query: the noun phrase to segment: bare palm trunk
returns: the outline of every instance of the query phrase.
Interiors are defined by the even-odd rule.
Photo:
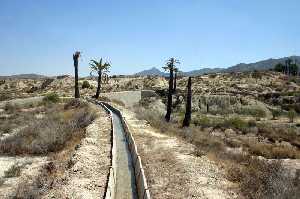
[[[177,85],[176,86],[177,82],[177,72],[175,72],[174,80],[173,93],[176,93],[176,89]]]
[[[96,99],[99,98],[101,87],[102,76],[102,72],[101,69],[98,73],[98,82],[97,89],[95,97]]]
[[[165,116],[166,121],[169,122],[170,120],[172,108],[172,101],[173,85],[173,69],[170,69],[169,87],[168,93],[167,106],[167,112]]]
[[[75,98],[80,98],[79,88],[78,83],[78,61],[79,55],[77,55],[76,52],[73,56],[74,65],[75,71]]]
[[[192,104],[191,102],[192,98],[191,81],[191,77],[189,77],[188,82],[187,91],[187,95],[186,108],[185,117],[183,121],[183,127],[188,127],[190,125],[191,117],[191,110]]]

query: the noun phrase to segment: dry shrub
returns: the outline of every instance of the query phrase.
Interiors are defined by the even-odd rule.
[[[87,103],[82,101],[79,99],[73,99],[69,100],[64,106],[65,111],[66,110],[85,107],[87,106]]]
[[[124,101],[123,103],[121,100],[119,100],[117,99],[113,99],[110,101],[118,105],[125,107]]]
[[[241,175],[240,184],[241,192],[248,198],[256,198],[254,199],[269,198],[287,198],[291,199],[293,198],[297,198],[296,191],[300,188],[293,185],[293,180],[288,177],[284,175],[283,167],[282,167],[280,162],[276,161],[277,162],[268,162],[254,158],[249,160],[248,162],[242,170]]]
[[[98,100],[108,102],[112,101],[108,98],[109,97],[104,96],[99,96]]]
[[[288,142],[292,145],[296,147],[300,148],[300,138],[297,134],[297,128],[287,127],[289,128],[277,127],[273,127],[272,125],[262,124],[260,125],[258,125],[258,133],[263,136],[270,139],[270,140],[277,141],[284,141]]]
[[[253,143],[249,144],[249,152],[254,155],[261,156],[266,157],[264,158],[280,159],[289,158],[293,159],[300,158],[300,155],[296,148],[295,148],[291,146],[277,146],[272,144],[262,143],[258,142],[260,143]]]
[[[136,107],[134,110],[136,114],[136,117],[141,120],[145,120],[150,123],[150,125],[154,127],[155,128],[159,129],[163,132],[167,131],[165,130],[167,129],[165,128],[170,126],[165,124],[166,123],[164,119],[163,120],[163,116],[158,114],[157,111],[151,109],[147,109],[140,107]]]
[[[22,169],[23,165],[13,164],[8,170],[4,172],[4,177],[7,178],[17,177],[20,176],[21,172],[21,167]]]
[[[19,110],[19,107],[18,106],[8,102],[8,103],[5,104],[4,109],[5,111],[11,114],[14,113]]]
[[[42,198],[43,192],[47,190],[49,188],[49,184],[53,184],[54,180],[47,172],[46,169],[42,168],[37,178],[31,177],[29,176],[25,178],[22,178],[20,184],[19,182],[17,186],[15,189],[12,197],[10,198],[19,199],[37,199]]]
[[[46,154],[49,152],[53,152],[62,149],[66,141],[70,139],[80,128],[84,128],[94,120],[97,114],[92,110],[88,106],[62,112],[58,106],[48,110],[44,118],[31,122],[27,127],[23,129],[19,132],[0,141],[0,153],[17,155],[20,154]]]
[[[233,164],[231,164],[227,166],[226,171],[226,177],[229,181],[239,183],[241,180],[241,178],[243,175],[241,168]]]
[[[287,174],[282,165],[280,161],[268,161],[264,159],[259,159],[255,157],[243,154],[235,154],[223,152],[218,153],[220,154],[216,154],[217,158],[224,166],[226,173],[226,177],[228,180],[239,184],[240,191],[242,195],[246,198],[253,199],[267,199],[271,198],[274,199],[289,198],[296,199],[298,194],[300,193],[300,186],[294,183],[297,181]]]
[[[1,90],[0,101],[5,101],[10,99],[11,97],[12,96],[8,93],[5,93],[2,91]]]

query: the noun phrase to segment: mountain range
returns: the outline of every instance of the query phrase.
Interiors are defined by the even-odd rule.
[[[47,77],[47,76],[36,74],[18,74],[18,75],[2,76],[0,76],[0,80],[3,79],[7,79],[11,78],[12,79],[42,79]]]
[[[300,56],[291,56],[289,57],[285,57],[277,59],[269,59],[260,61],[253,63],[242,63],[226,68],[204,68],[185,72],[181,72],[182,75],[187,76],[194,76],[212,73],[223,72],[227,73],[234,72],[242,72],[258,70],[267,70],[272,69],[274,68],[276,64],[280,63],[284,64],[287,59],[290,59],[294,61],[300,66]],[[152,68],[134,74],[134,76],[161,76],[166,77],[170,74],[163,72],[157,68],[156,67],[152,67]],[[5,76],[0,76],[0,80],[2,79],[6,79],[10,78],[15,79],[38,79],[47,78],[47,76],[36,74],[21,74],[17,75]]]
[[[189,76],[194,76],[206,74],[210,73],[223,72],[241,72],[252,71],[256,70],[260,71],[272,69],[274,68],[276,64],[280,63],[284,64],[287,59],[290,59],[294,61],[299,65],[300,65],[300,56],[289,56],[291,57],[287,57],[276,59],[270,59],[259,61],[254,63],[250,63],[246,64],[247,63],[242,63],[226,68],[203,68],[198,70],[194,70],[186,72],[181,72],[182,75]],[[135,75],[140,76],[148,76],[146,75],[155,76],[168,76],[168,73],[165,73],[161,71],[155,67],[153,67],[153,68],[136,73]]]

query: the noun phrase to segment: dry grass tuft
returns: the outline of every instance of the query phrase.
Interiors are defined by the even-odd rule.
[[[7,178],[16,177],[20,176],[21,172],[21,170],[22,166],[20,165],[14,164],[13,166],[8,169],[8,170],[4,172],[4,177]]]

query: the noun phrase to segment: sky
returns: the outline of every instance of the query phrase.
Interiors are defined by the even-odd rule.
[[[270,58],[276,58],[294,55],[300,55],[300,0],[295,0],[136,0],[0,0],[0,75],[7,75],[25,73],[34,73],[47,75],[74,74],[72,55],[77,50],[83,52],[79,64],[80,76],[89,76],[89,60],[102,57],[111,62],[112,66],[111,74],[130,74],[154,67],[161,68],[169,57],[175,57],[181,61],[180,70],[186,71],[210,67],[228,67],[240,63],[249,63]]]

